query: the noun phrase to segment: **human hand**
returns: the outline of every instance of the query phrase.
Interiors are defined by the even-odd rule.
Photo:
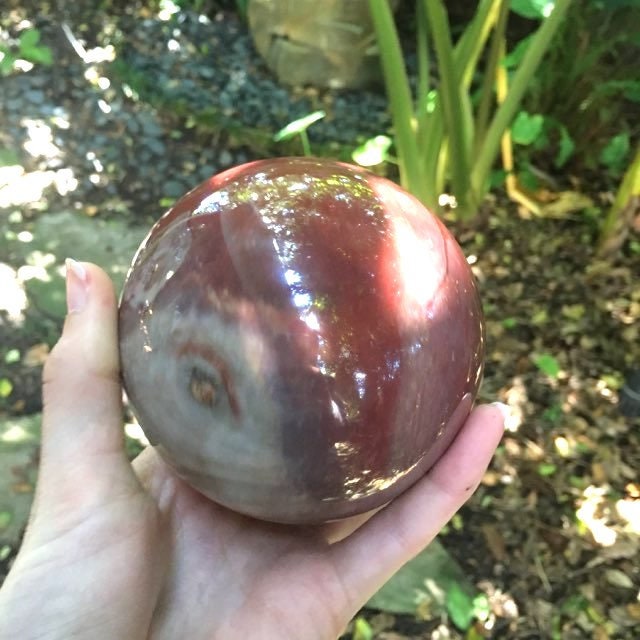
[[[61,338],[45,364],[43,426],[40,471],[33,510],[22,547],[0,592],[0,640],[116,639],[191,640],[284,638],[329,640],[338,637],[355,613],[395,571],[422,550],[475,490],[503,433],[503,414],[499,406],[477,406],[445,455],[416,485],[377,513],[316,527],[294,527],[254,521],[210,502],[177,477],[150,447],[130,465],[124,450],[117,338],[117,307],[112,285],[104,272],[89,263],[71,263],[67,278],[68,315]]]

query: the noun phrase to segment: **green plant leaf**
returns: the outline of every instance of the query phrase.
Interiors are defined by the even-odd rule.
[[[352,158],[358,164],[365,167],[374,166],[387,160],[388,156],[388,151],[392,144],[392,139],[384,135],[379,135],[367,140],[353,151]]]
[[[464,630],[468,629],[474,617],[474,599],[454,582],[447,592],[445,602],[447,612],[451,620],[457,628]]]
[[[557,0],[553,12],[543,21],[535,34],[517,70],[511,80],[511,84],[504,102],[498,107],[492,118],[484,138],[483,142],[474,159],[471,182],[475,193],[482,196],[486,193],[488,178],[498,153],[503,135],[517,114],[523,97],[530,86],[532,79],[558,28],[562,22],[571,4],[571,0]]]
[[[246,17],[248,8],[249,0],[236,0],[236,5],[238,10],[242,17]]]
[[[544,19],[551,13],[554,7],[555,3],[553,0],[511,0],[511,9],[520,16],[531,19]]]
[[[326,116],[326,112],[319,110],[293,121],[277,132],[273,137],[274,141],[283,141],[291,139],[305,131],[306,131],[309,126]]]
[[[22,52],[27,60],[33,63],[37,63],[47,65],[51,65],[53,61],[52,51],[47,47],[36,47]]]
[[[544,410],[542,414],[542,418],[553,424],[559,421],[563,414],[562,408],[559,404],[554,404]]]
[[[491,613],[491,607],[489,601],[487,597],[484,593],[479,593],[473,600],[473,605],[474,617],[481,621],[487,621]]]
[[[522,60],[533,38],[534,34],[532,34],[519,41],[512,51],[511,51],[503,58],[502,63],[507,69],[511,69],[517,67]]]
[[[557,470],[557,466],[552,463],[542,463],[538,465],[538,474],[543,477],[547,477],[555,474]]]
[[[13,55],[8,52],[0,59],[0,73],[4,76],[9,75],[13,69],[13,66],[16,59]]]
[[[489,180],[490,189],[501,187],[505,182],[508,172],[503,169],[495,169],[490,173]]]
[[[437,192],[430,173],[424,173],[414,128],[415,114],[413,107],[413,99],[402,49],[392,10],[387,0],[369,0],[369,8],[375,32],[390,111],[395,132],[395,145],[397,152],[401,184],[415,196],[424,203],[432,203],[437,201]]]
[[[534,363],[540,371],[551,377],[556,378],[560,372],[561,368],[559,363],[553,355],[546,353],[537,355],[533,359]]]
[[[559,128],[560,138],[558,147],[558,151],[554,160],[554,165],[558,168],[562,168],[571,157],[575,149],[575,144],[568,131],[564,125],[560,125]]]
[[[13,385],[9,379],[5,378],[0,378],[0,398],[6,398],[12,393],[13,389]]]
[[[372,629],[366,619],[362,617],[358,617],[354,622],[354,627],[353,631],[352,640],[371,640],[375,637]]]
[[[21,34],[19,40],[19,47],[22,54],[27,50],[31,49],[37,46],[37,45],[40,40],[40,33],[38,29],[34,28],[32,29],[24,30]]]
[[[539,187],[539,181],[537,176],[528,168],[524,168],[522,171],[518,172],[518,180],[521,186],[530,191],[536,191]]]
[[[464,572],[439,541],[435,540],[417,556],[398,571],[367,603],[366,607],[396,614],[404,614],[415,615],[418,608],[422,603],[427,602],[432,615],[438,615],[445,611],[445,597],[454,584],[472,599],[476,591]]]
[[[539,114],[530,114],[525,111],[520,111],[516,117],[512,125],[511,130],[513,141],[517,144],[527,146],[533,143],[542,135],[545,123],[545,117]]]
[[[0,511],[0,531],[7,528],[13,519],[12,513],[9,511]]]
[[[613,137],[601,152],[600,157],[600,162],[613,171],[621,171],[624,167],[625,162],[630,150],[630,138],[628,133],[624,132]]]

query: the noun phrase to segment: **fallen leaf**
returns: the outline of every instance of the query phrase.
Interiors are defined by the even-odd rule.
[[[640,603],[629,603],[626,607],[626,611],[629,616],[630,617],[635,620],[640,621]]]
[[[605,468],[603,464],[599,462],[593,462],[591,466],[592,480],[594,484],[601,485],[607,483],[607,474]]]
[[[634,536],[626,540],[624,539],[619,539],[612,545],[608,547],[603,547],[599,552],[597,557],[589,563],[589,566],[595,566],[606,560],[612,560],[633,558],[637,556],[640,551],[640,540]]]
[[[625,486],[625,490],[630,497],[636,499],[640,498],[640,484],[636,483],[629,483]]]
[[[601,625],[599,625],[594,628],[593,633],[593,640],[609,640],[610,637],[605,627]]]
[[[498,528],[492,524],[487,523],[482,525],[482,530],[488,547],[495,559],[500,562],[504,561],[506,557],[506,547],[504,539]]]
[[[23,359],[23,364],[28,367],[33,367],[43,365],[47,357],[50,350],[49,346],[45,343],[39,343],[29,348]]]
[[[623,572],[619,570],[615,569],[608,569],[605,573],[606,578],[608,583],[616,587],[627,589],[632,589],[634,585],[633,581]]]

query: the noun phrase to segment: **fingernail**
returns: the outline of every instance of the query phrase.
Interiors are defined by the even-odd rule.
[[[494,402],[490,404],[498,409],[499,409],[503,417],[503,421],[505,426],[512,414],[511,408],[507,404],[500,402]]]
[[[66,287],[67,305],[68,313],[78,313],[82,311],[86,305],[88,297],[88,283],[86,270],[82,264],[68,257],[65,262],[66,270]]]

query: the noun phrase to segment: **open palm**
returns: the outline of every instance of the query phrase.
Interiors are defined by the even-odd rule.
[[[259,522],[234,513],[207,500],[174,475],[151,448],[130,464],[124,454],[118,374],[115,298],[106,274],[86,263],[67,277],[70,310],[62,337],[45,367],[43,438],[40,478],[30,525],[18,557],[0,593],[0,639],[58,638],[188,640],[255,638],[335,639],[360,607],[401,566],[423,549],[476,488],[502,433],[503,414],[499,407],[485,406],[476,408],[449,451],[421,481],[378,513],[318,527],[293,527]]]

